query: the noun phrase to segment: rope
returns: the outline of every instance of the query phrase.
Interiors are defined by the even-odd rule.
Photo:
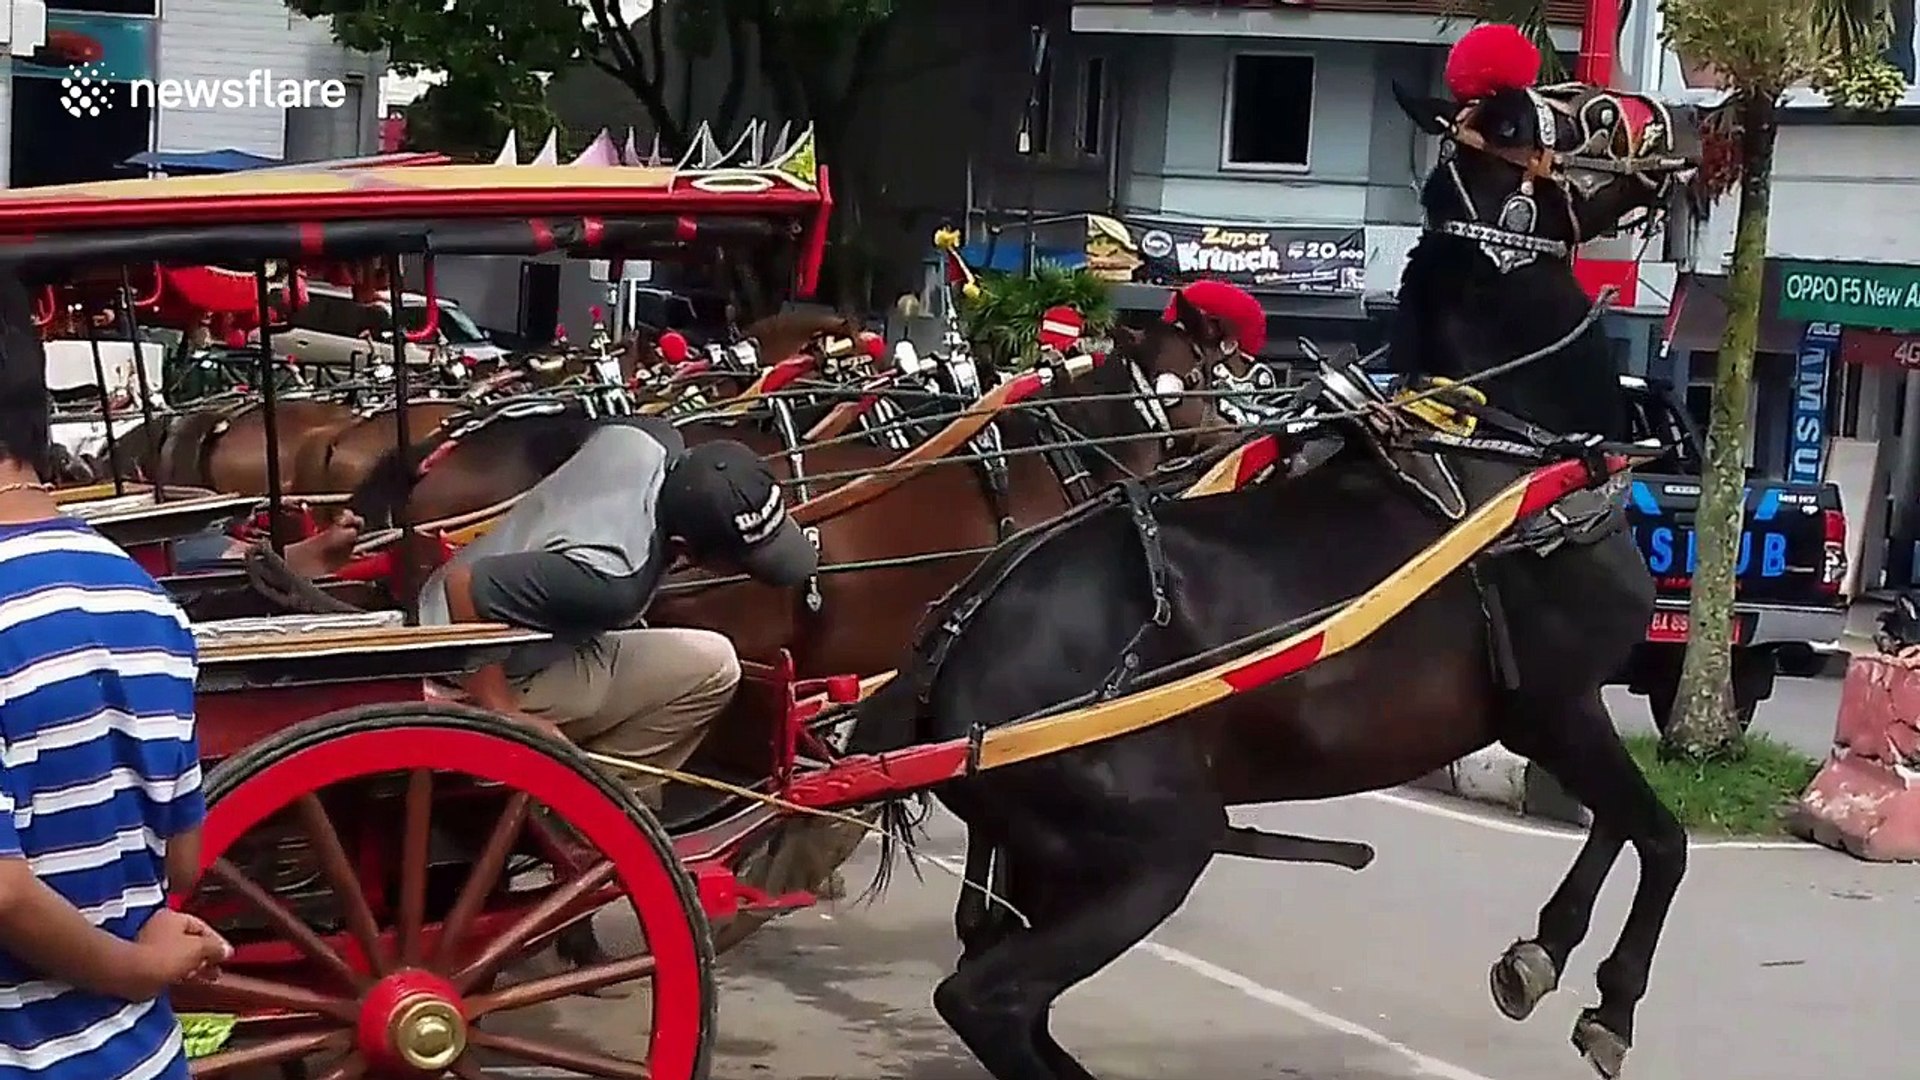
[[[859,572],[921,565],[953,559],[983,556],[995,550],[995,545],[985,546],[831,564],[817,567],[816,575]],[[747,574],[736,574],[720,577],[665,583],[658,592],[665,593],[692,592],[726,585],[751,582],[754,578]]]
[[[806,806],[769,794],[709,777],[583,750],[591,761],[608,768],[636,773],[665,781],[677,782],[721,792],[794,815],[812,817],[854,826],[867,833],[910,847],[911,838],[903,833],[896,834],[880,826],[845,812]],[[994,893],[989,886],[969,881],[962,871],[955,871],[942,860],[929,860],[943,872],[959,879],[963,887],[977,890],[992,903],[1003,905],[1030,929],[1031,921],[1005,898]]]
[[[250,586],[258,593],[283,610],[304,614],[338,614],[357,613],[361,610],[326,593],[293,571],[281,557],[264,544],[258,544],[248,549],[243,558],[244,567]]]

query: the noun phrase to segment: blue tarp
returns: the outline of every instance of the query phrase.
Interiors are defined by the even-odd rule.
[[[195,152],[163,151],[143,152],[126,159],[125,164],[134,167],[158,170],[172,174],[183,173],[228,173],[281,165],[280,160],[233,149]]]
[[[963,245],[959,253],[966,265],[977,272],[988,270],[1020,272],[1025,268],[1025,246],[1022,240],[1004,236],[993,247],[991,263],[987,258],[989,245],[985,242]],[[1053,262],[1069,269],[1078,269],[1086,264],[1086,255],[1084,249],[1066,248],[1035,245],[1035,262]],[[928,262],[937,265],[943,261],[945,255],[937,248],[930,248]]]

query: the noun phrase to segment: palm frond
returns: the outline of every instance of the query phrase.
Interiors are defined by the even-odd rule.
[[[1828,39],[1843,64],[1850,64],[1860,53],[1877,51],[1890,27],[1891,7],[1889,0],[1807,0],[1815,28]]]

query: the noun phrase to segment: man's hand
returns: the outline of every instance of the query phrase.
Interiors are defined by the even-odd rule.
[[[146,922],[136,939],[137,959],[122,996],[135,1001],[153,1000],[177,984],[211,978],[232,954],[232,947],[217,932],[198,918],[163,907]]]

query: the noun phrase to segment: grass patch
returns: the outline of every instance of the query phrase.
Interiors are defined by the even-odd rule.
[[[1664,762],[1659,759],[1657,735],[1637,735],[1626,738],[1628,749],[1658,795],[1689,832],[1747,836],[1784,836],[1780,808],[1802,793],[1818,769],[1818,763],[1801,752],[1758,734],[1749,734],[1745,759],[1735,762],[1715,762],[1700,767],[1684,762]]]

